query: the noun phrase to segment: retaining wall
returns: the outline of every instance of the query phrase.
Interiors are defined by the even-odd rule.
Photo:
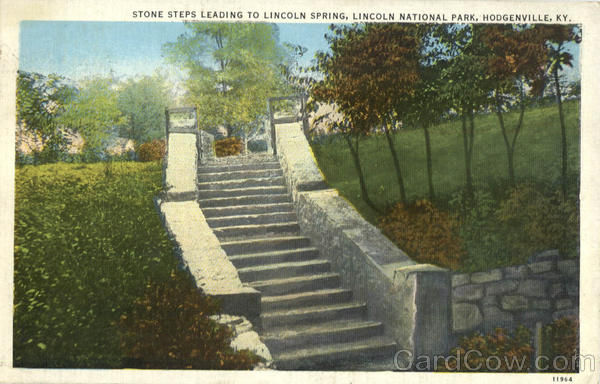
[[[340,273],[342,286],[352,290],[355,298],[366,302],[369,318],[384,323],[386,332],[398,343],[398,349],[408,350],[417,355],[430,355],[446,353],[449,347],[450,301],[450,274],[447,270],[427,264],[417,264],[392,243],[375,227],[364,220],[349,202],[339,196],[336,190],[328,189],[303,132],[301,122],[275,125],[277,152],[287,183],[292,194],[302,232],[312,240],[326,258],[330,260],[335,271]]]
[[[537,321],[548,323],[558,318],[568,316],[578,317],[579,307],[579,265],[577,260],[560,260],[557,250],[543,252],[531,258],[528,264],[495,269],[490,271],[467,274],[453,274],[452,279],[452,332],[456,338],[474,331],[489,332],[498,326],[510,329],[522,324],[531,328]]]

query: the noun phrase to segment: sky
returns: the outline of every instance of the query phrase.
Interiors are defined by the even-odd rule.
[[[161,48],[164,43],[175,41],[179,35],[186,31],[183,23],[153,22],[97,22],[25,21],[21,23],[20,38],[19,69],[46,74],[57,73],[76,81],[95,74],[107,74],[112,70],[118,76],[128,77],[138,74],[152,74],[159,66],[168,71],[169,66],[162,56]],[[305,46],[309,50],[300,63],[306,65],[318,50],[328,49],[323,35],[328,31],[328,24],[279,24],[281,42],[288,42]]]
[[[59,74],[75,81],[94,75],[106,75],[112,70],[116,76],[125,78],[137,75],[151,75],[160,67],[174,79],[181,79],[181,74],[164,60],[161,49],[164,43],[175,41],[179,35],[185,32],[184,23],[156,22],[92,22],[42,21],[22,21],[20,32],[19,70],[37,72],[47,75],[51,73]],[[308,24],[279,23],[280,41],[301,45],[307,48],[307,52],[299,64],[307,66],[318,50],[327,50],[327,44],[323,36],[328,30],[328,24]],[[573,43],[570,49],[575,59],[575,68],[579,67],[579,48]],[[568,75],[570,79],[577,77],[578,71],[569,71]]]

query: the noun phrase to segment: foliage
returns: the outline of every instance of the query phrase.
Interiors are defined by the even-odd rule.
[[[118,94],[115,88],[115,81],[110,78],[105,78],[95,77],[84,82],[76,97],[65,107],[65,112],[61,115],[60,122],[65,126],[81,134],[85,141],[84,147],[93,150],[98,150],[103,149],[106,140],[117,126],[124,123],[124,118],[117,106]]]
[[[549,363],[549,371],[556,372],[578,372],[579,341],[579,321],[568,317],[564,317],[554,321],[543,329],[543,333],[542,354],[548,357],[548,362],[552,363],[556,357],[561,356],[566,358],[566,365],[563,358],[558,358],[556,367]]]
[[[527,372],[530,368],[533,349],[530,343],[530,332],[527,328],[520,326],[515,330],[512,336],[505,329],[497,328],[492,334],[483,335],[476,333],[469,337],[464,337],[460,340],[459,345],[450,351],[451,358],[447,359],[448,364],[441,364],[437,366],[443,371],[490,372]],[[477,351],[481,353],[471,353],[467,355],[467,351]],[[486,359],[491,363],[486,366]]]
[[[506,241],[511,247],[514,254],[525,255],[530,255],[546,249],[559,249],[562,255],[573,257],[578,253],[579,235],[579,200],[575,194],[564,201],[561,193],[556,191],[552,193],[543,193],[531,185],[520,185],[511,191],[508,198],[502,202],[497,214],[498,220],[503,227],[508,228]]]
[[[136,153],[139,160],[143,162],[160,160],[164,158],[166,151],[166,144],[165,139],[156,139],[151,141],[141,144],[137,149]]]
[[[486,71],[494,85],[494,98],[493,102],[500,126],[507,152],[508,170],[509,180],[513,187],[516,183],[516,179],[514,167],[514,154],[518,136],[522,127],[527,99],[525,87],[529,85],[531,94],[539,94],[543,86],[544,80],[544,73],[543,69],[546,58],[545,40],[532,28],[518,28],[508,25],[489,25],[483,31],[483,38],[485,46],[489,49]],[[504,121],[503,110],[510,105],[512,99],[516,99],[520,112],[519,118],[515,127],[510,135]]]
[[[264,140],[254,140],[248,142],[248,150],[252,152],[266,152],[268,148],[268,143]]]
[[[496,215],[499,205],[498,198],[494,196],[488,191],[477,188],[471,198],[467,198],[464,191],[454,194],[449,204],[452,211],[460,214],[460,223],[459,236],[463,240],[466,253],[460,269],[466,272],[480,271],[518,263],[522,261],[523,255],[515,255],[510,252],[504,234],[507,229],[499,224]],[[510,258],[511,254],[514,258]]]
[[[220,325],[208,317],[218,313],[219,305],[217,301],[200,293],[191,280],[180,275],[172,274],[171,279],[159,284],[149,284],[143,296],[135,300],[132,308],[125,314],[121,315],[119,323],[121,338],[121,347],[126,357],[125,366],[134,368],[159,369],[250,369],[261,359],[248,351],[234,352],[230,346],[232,331],[226,326]]]
[[[213,143],[215,151],[216,156],[218,157],[233,156],[238,155],[242,152],[243,145],[242,141],[237,137],[230,137],[223,139],[219,140],[215,140]]]
[[[460,266],[464,252],[462,248],[460,239],[457,235],[458,224],[452,216],[438,209],[430,202],[426,200],[420,200],[409,206],[399,203],[387,214],[380,219],[379,225],[383,232],[402,249],[419,262],[436,264],[451,269],[456,269]]]
[[[157,138],[164,137],[165,109],[169,103],[169,96],[165,77],[159,74],[151,76],[145,76],[135,79],[129,79],[122,83],[118,93],[117,102],[118,108],[125,117],[125,121],[120,128],[121,133],[121,137],[126,137],[140,143]]]
[[[58,160],[60,154],[68,144],[64,131],[59,129],[58,118],[64,111],[65,107],[75,95],[75,87],[68,84],[65,78],[54,74],[47,76],[31,72],[19,71],[17,78],[17,91],[16,100],[17,122],[26,133],[30,134],[31,138],[40,140],[42,151],[32,148],[35,162],[54,162]]]
[[[212,128],[221,125],[227,127],[229,135],[233,133],[234,128],[239,128],[244,132],[249,130],[252,124],[264,114],[268,98],[288,91],[283,68],[288,64],[290,52],[283,46],[279,44],[278,28],[275,24],[259,23],[185,23],[188,32],[179,36],[176,42],[166,44],[163,49],[172,62],[189,71],[189,78],[186,83],[188,93],[187,100],[198,107],[199,124],[200,128]]]
[[[172,247],[151,201],[161,189],[162,169],[157,163],[129,163],[99,164],[62,164],[19,167],[16,172],[15,210],[13,362],[16,367],[117,368],[122,365],[116,323],[150,282],[157,284],[171,279],[169,272],[178,268]]]

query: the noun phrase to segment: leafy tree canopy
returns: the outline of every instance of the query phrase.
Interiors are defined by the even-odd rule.
[[[187,82],[187,101],[198,106],[199,124],[204,128],[225,125],[230,132],[237,127],[247,130],[251,124],[264,114],[268,98],[289,92],[284,69],[290,65],[291,51],[279,43],[278,28],[275,24],[255,23],[186,23],[188,32],[180,36],[176,42],[166,44],[163,48],[165,53],[170,60],[189,72],[189,78]]]
[[[105,139],[109,137],[117,126],[125,123],[125,119],[118,107],[118,95],[115,81],[110,78],[97,77],[84,81],[76,97],[65,107],[65,111],[60,118],[60,122],[65,126],[81,134],[85,141],[85,148],[89,150],[100,150],[105,143]]]
[[[139,143],[147,141],[164,136],[164,127],[165,117],[164,112],[170,101],[170,97],[165,77],[159,73],[152,76],[146,76],[136,79],[129,79],[122,84],[118,94],[117,103],[118,108],[124,116],[125,122],[120,128],[120,135],[131,139]]]

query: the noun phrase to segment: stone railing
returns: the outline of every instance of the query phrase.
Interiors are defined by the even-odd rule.
[[[242,284],[236,269],[229,260],[219,241],[208,224],[197,202],[197,177],[199,154],[203,147],[212,146],[210,135],[199,134],[194,124],[182,127],[172,126],[169,122],[169,112],[195,112],[195,108],[173,108],[167,110],[167,150],[165,162],[165,192],[155,202],[169,236],[173,239],[181,263],[193,276],[197,285],[205,294],[220,299],[223,314],[244,316],[256,324],[260,318],[260,292]]]
[[[277,155],[284,171],[285,178],[292,194],[302,232],[310,238],[341,276],[342,286],[352,290],[355,298],[366,302],[369,318],[384,323],[386,332],[397,342],[399,350],[407,350],[416,355],[433,355],[447,352],[449,347],[450,301],[450,271],[427,264],[417,264],[392,243],[376,228],[364,220],[352,206],[333,189],[328,189],[303,132],[301,123],[276,124]]]
[[[453,274],[452,279],[452,331],[456,337],[475,331],[488,332],[499,326],[510,329],[522,324],[531,327],[538,321],[545,323],[564,316],[578,317],[579,289],[579,267],[576,260],[560,260],[558,252],[554,250],[541,253],[531,258],[528,264],[495,269],[490,271],[467,274]]]

